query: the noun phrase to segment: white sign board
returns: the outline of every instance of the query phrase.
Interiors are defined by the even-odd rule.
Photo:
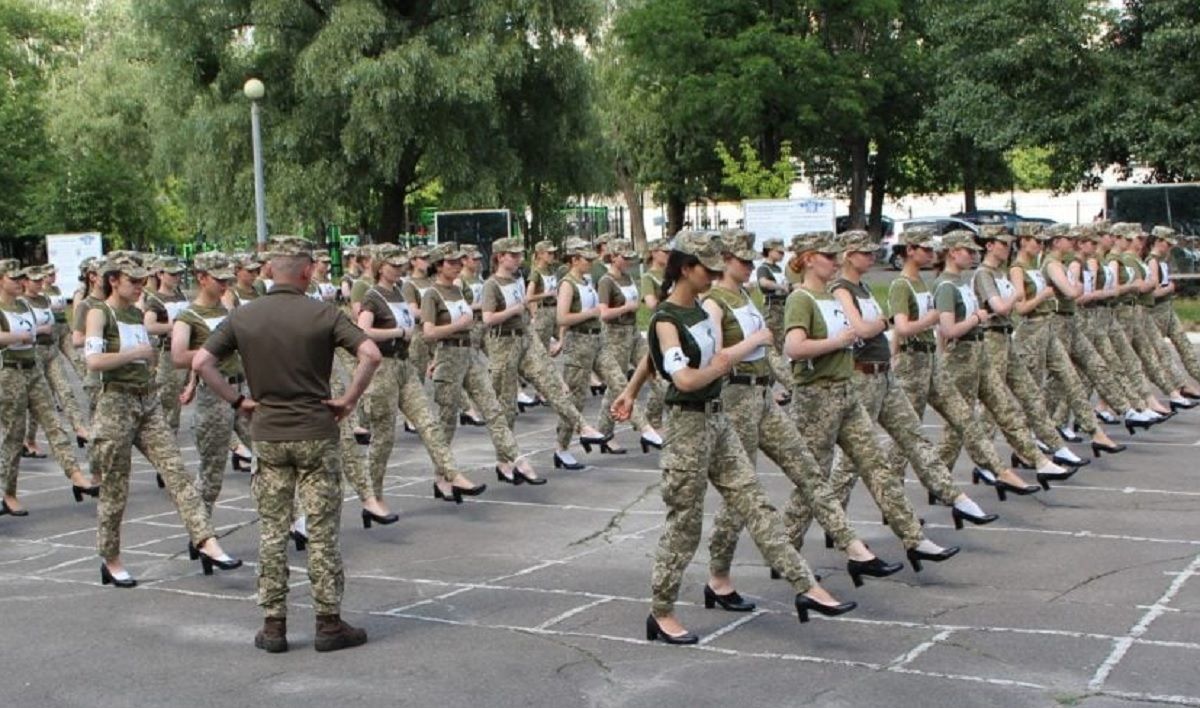
[[[831,199],[808,198],[804,199],[748,200],[743,202],[744,229],[755,234],[756,238],[755,250],[761,250],[760,243],[769,238],[781,238],[786,246],[792,237],[797,234],[816,231],[826,231],[835,232],[835,202]]]
[[[78,277],[80,265],[88,257],[99,257],[104,254],[101,233],[80,233],[78,234],[58,234],[46,236],[48,262],[56,267],[59,274],[58,281],[59,287],[69,293]]]

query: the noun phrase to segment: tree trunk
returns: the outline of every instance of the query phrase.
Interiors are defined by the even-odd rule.
[[[968,145],[963,153],[962,168],[963,177],[964,211],[970,212],[977,210],[976,193],[978,183],[976,154],[972,145]]]
[[[528,236],[527,243],[531,244],[535,243],[541,239],[542,225],[541,227],[542,213],[542,185],[539,183],[533,185],[529,202],[529,211]]]
[[[871,182],[871,199],[868,229],[871,235],[878,240],[883,234],[882,210],[886,195],[887,182],[890,171],[890,148],[881,142],[873,168]]]
[[[617,183],[629,211],[630,221],[630,237],[636,250],[640,252],[645,250],[647,241],[644,220],[644,212],[641,197],[641,193],[627,167],[622,160],[618,159],[615,164],[614,171]]]
[[[865,227],[866,198],[868,175],[868,142],[864,139],[856,139],[851,146],[851,159],[852,169],[850,189],[849,220],[849,229],[861,229]]]
[[[416,178],[416,169],[421,153],[415,142],[409,142],[405,147],[396,170],[394,182],[383,185],[381,208],[380,230],[376,237],[375,242],[395,242],[400,234],[407,230],[406,216],[407,218],[406,202],[409,187]]]
[[[666,237],[671,238],[682,229],[685,215],[686,204],[680,196],[673,194],[668,196],[667,205],[667,230]]]

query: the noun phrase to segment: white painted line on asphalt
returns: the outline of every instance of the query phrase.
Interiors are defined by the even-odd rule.
[[[569,618],[594,608],[610,602],[609,598],[601,598],[577,607],[573,608],[551,618],[536,626],[535,629],[540,630],[545,630]]]
[[[1102,695],[1142,702],[1161,703],[1190,706],[1200,706],[1200,698],[1187,696],[1152,694],[1107,690],[1101,690],[1096,695]]]
[[[954,630],[947,629],[937,633],[928,640],[919,644],[909,651],[893,660],[889,663],[887,669],[892,670],[899,669],[904,667],[919,657],[937,644],[947,639],[953,634]]]
[[[701,638],[698,643],[701,645],[706,645],[732,631],[752,621],[765,614],[765,610],[755,609],[755,610]]]
[[[1126,654],[1136,639],[1146,632],[1152,622],[1164,613],[1167,605],[1180,590],[1186,581],[1200,570],[1200,555],[1197,555],[1188,565],[1172,582],[1167,589],[1154,604],[1130,630],[1127,635],[1116,640],[1111,653],[1099,666],[1088,685],[1089,689],[1096,690],[1100,689],[1111,673]]]

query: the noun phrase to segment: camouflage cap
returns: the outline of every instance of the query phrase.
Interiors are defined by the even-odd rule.
[[[348,258],[357,258],[359,254],[357,246],[347,246],[342,248],[343,257]]]
[[[1154,239],[1165,242],[1173,246],[1178,245],[1179,241],[1175,230],[1169,227],[1160,225],[1156,225],[1152,229],[1150,234]]]
[[[48,265],[32,265],[25,268],[27,277],[31,280],[40,281],[49,275],[53,267]]]
[[[636,261],[639,257],[631,241],[627,239],[614,239],[609,242],[607,255],[618,256]]]
[[[132,260],[139,265],[143,265],[152,258],[152,254],[144,254],[134,250],[119,250],[109,251],[104,257],[110,260],[116,258],[124,258]]]
[[[91,257],[87,257],[80,262],[80,274],[81,280],[88,272],[97,272],[97,265],[103,261],[103,258]]]
[[[722,252],[733,256],[743,261],[753,261],[758,257],[758,253],[754,251],[753,244],[754,236],[748,232],[744,231],[727,230],[719,239]]]
[[[312,241],[303,237],[288,235],[272,236],[267,245],[267,258],[292,257],[302,257],[313,258],[314,245]]]
[[[840,234],[837,238],[835,242],[839,247],[842,253],[874,253],[877,249],[877,245],[871,238],[867,230],[848,230]]]
[[[585,258],[590,260],[598,258],[598,254],[585,239],[575,237],[567,239],[564,245],[564,255],[571,257],[576,256]]]
[[[17,259],[8,258],[4,259],[0,259],[0,276],[14,278],[23,277],[27,275],[26,269],[22,268],[20,261]]]
[[[155,260],[154,264],[149,268],[154,271],[163,271],[172,274],[180,274],[186,271],[186,265],[173,256],[161,256]]]
[[[475,244],[462,244],[460,247],[464,258],[478,259],[482,258],[482,252]]]
[[[1109,232],[1118,238],[1129,239],[1136,237],[1142,233],[1142,229],[1140,224],[1133,222],[1119,222],[1111,226]]]
[[[1113,223],[1107,219],[1101,219],[1092,223],[1092,226],[1095,230],[1098,236],[1108,234],[1110,231]]]
[[[1015,234],[1018,238],[1025,237],[1035,237],[1045,228],[1045,224],[1038,222],[1020,222],[1016,225]]]
[[[403,266],[409,263],[409,258],[403,249],[399,245],[391,244],[385,244],[377,248],[375,252],[375,259],[380,262],[399,267]]]
[[[413,245],[408,252],[408,257],[410,260],[419,259],[429,259],[431,254],[431,248],[426,245]]]
[[[647,243],[647,253],[658,252],[664,252],[669,253],[671,249],[670,242],[666,239],[659,238],[651,240]]]
[[[227,255],[219,251],[211,251],[197,254],[193,260],[193,269],[198,273],[205,273],[214,278],[221,280],[233,279],[235,266],[234,261]]]
[[[905,230],[900,236],[899,241],[902,245],[927,248],[935,248],[935,234],[934,229],[927,227],[913,227]]]
[[[837,254],[842,250],[835,242],[835,234],[831,231],[816,231],[797,234],[792,237],[789,248],[793,252],[797,254],[813,251],[828,254]]]
[[[1095,224],[1086,224],[1076,227],[1074,230],[1076,234],[1075,238],[1081,242],[1089,242],[1096,243],[1100,241],[1101,237],[1101,231],[1097,228]]]
[[[446,241],[438,244],[431,249],[428,257],[431,264],[449,260],[454,260],[463,258],[465,254],[456,242],[452,241]]]
[[[492,245],[492,254],[505,253],[524,254],[524,245],[521,239],[517,238],[502,238],[494,241]]]
[[[143,279],[148,277],[151,273],[148,269],[144,267],[134,259],[126,256],[109,257],[100,267],[101,272],[107,274],[116,272],[135,279]]]
[[[552,240],[543,240],[538,242],[534,246],[534,251],[539,253],[542,252],[549,252],[553,253],[559,250]]]
[[[762,245],[763,251],[778,250],[782,251],[785,250],[785,245],[783,239],[777,238],[771,238],[765,240]]]
[[[984,240],[995,241],[1011,244],[1015,239],[1007,225],[1003,224],[987,224],[980,227],[980,238]]]
[[[252,271],[259,270],[262,264],[258,259],[256,255],[252,253],[237,253],[230,256],[232,262],[235,269],[243,269]]]
[[[1057,223],[1046,226],[1036,237],[1040,240],[1046,242],[1065,237],[1071,238],[1071,226],[1064,223]]]
[[[941,244],[943,249],[948,251],[952,249],[962,248],[974,251],[981,251],[980,246],[976,243],[974,232],[966,229],[956,229],[942,236]]]
[[[719,272],[724,270],[724,262],[721,254],[722,246],[718,235],[710,232],[681,231],[676,234],[672,243],[672,250],[695,256],[706,269]]]
[[[617,234],[610,232],[606,232],[601,234],[594,239],[593,244],[597,249],[602,246],[607,246],[610,242],[617,238]]]

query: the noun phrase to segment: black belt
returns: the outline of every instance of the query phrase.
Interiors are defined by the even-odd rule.
[[[916,341],[917,342],[908,342],[900,346],[900,351],[905,352],[934,353],[936,350],[936,343]]]
[[[490,337],[504,338],[505,337],[518,337],[524,333],[516,330],[508,330],[490,329],[487,334]]]
[[[592,329],[571,329],[570,331],[580,334],[591,335],[597,335],[601,333],[601,328],[596,328]]]
[[[471,347],[471,342],[467,339],[444,339],[435,343],[439,346],[446,347]]]
[[[982,341],[983,337],[983,331],[977,328],[965,335],[958,338],[958,341]]]
[[[722,404],[720,399],[714,399],[706,401],[685,401],[666,404],[672,408],[676,408],[682,411],[693,412],[697,412],[716,413],[722,411]]]
[[[731,375],[728,378],[728,383],[736,385],[765,386],[771,385],[772,381],[771,377],[767,376]]]
[[[786,296],[765,296],[765,302],[770,303],[785,302],[787,298]]]
[[[1043,318],[1054,313],[1052,312],[1035,312],[1024,315],[1024,318],[1034,320]]]
[[[230,377],[227,377],[226,382],[232,385],[238,385],[244,383],[245,379],[244,375],[241,374]]]
[[[1057,314],[1064,317],[1072,317],[1075,315],[1075,311],[1057,311],[1056,315]]]
[[[997,326],[984,328],[984,332],[993,332],[1007,334],[1011,334],[1014,330],[1013,326],[1010,323],[1009,325]]]
[[[874,362],[854,361],[854,369],[859,372],[867,374],[874,374],[885,373],[890,370],[890,362]]]
[[[545,298],[539,302],[543,305],[554,306],[558,303],[557,302],[556,298]]]
[[[36,360],[25,361],[13,360],[5,360],[3,363],[3,368],[26,370],[34,368],[37,364]]]

